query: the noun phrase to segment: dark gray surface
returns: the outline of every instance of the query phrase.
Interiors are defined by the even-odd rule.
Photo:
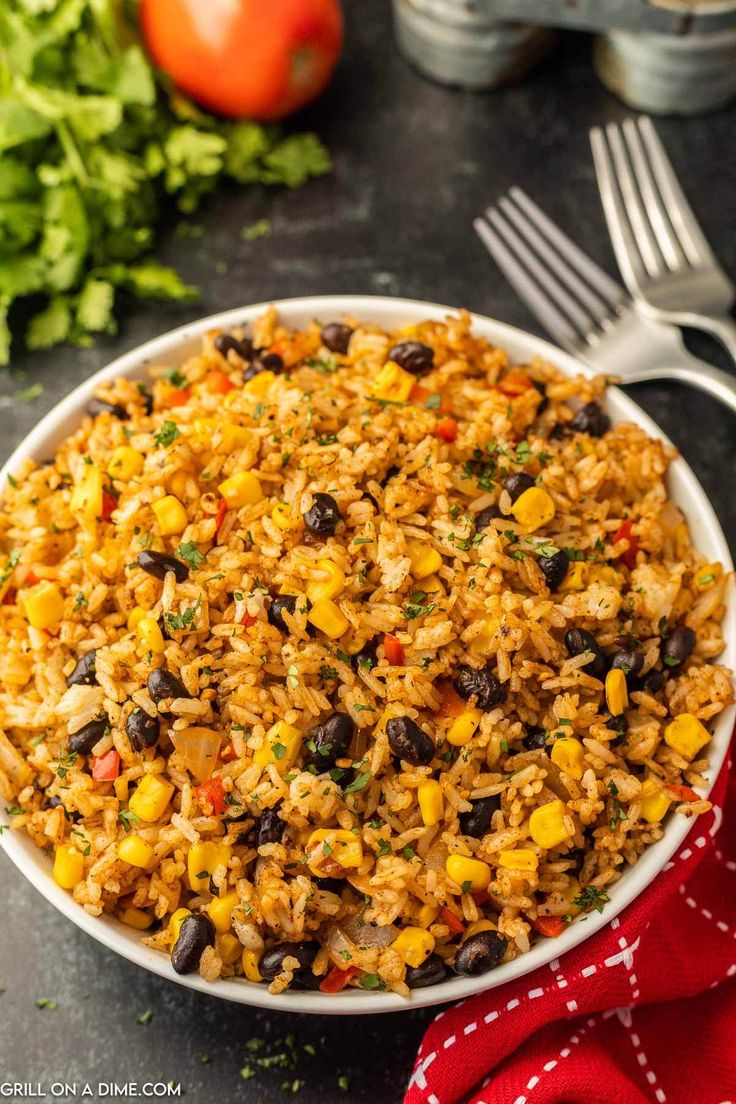
[[[83,351],[65,349],[16,359],[26,377],[0,380],[0,428],[3,455],[72,386],[117,354],[197,315],[273,297],[336,292],[396,294],[467,306],[531,330],[535,326],[471,233],[470,218],[513,183],[520,183],[613,272],[586,139],[589,125],[627,113],[593,78],[587,39],[567,38],[555,56],[524,85],[486,96],[450,92],[422,81],[396,56],[390,36],[387,0],[350,1],[348,49],[330,93],[305,117],[323,136],[335,155],[335,174],[293,194],[253,190],[214,198],[199,220],[207,228],[204,239],[169,238],[162,253],[203,289],[201,303],[185,308],[150,305],[136,308],[123,319],[119,337]],[[260,1012],[200,996],[154,977],[112,955],[55,913],[0,855],[0,877],[5,899],[0,975],[1,998],[0,1081],[123,1081],[176,1078],[185,1088],[189,1104],[232,1099],[265,1104],[286,1099],[283,1081],[305,1080],[296,1100],[393,1104],[400,1099],[428,1013],[337,1020]],[[662,120],[659,128],[707,233],[732,273],[736,272],[736,167],[733,144],[736,109],[701,120]],[[736,456],[735,420],[707,397],[674,385],[641,385],[629,390],[681,448],[712,500],[733,547],[736,543],[736,501],[732,487]],[[297,1070],[260,1072],[247,1082],[238,1075],[246,1060],[245,1041],[254,1036],[276,1041],[292,1032],[297,1046],[315,1046],[315,1057],[302,1050]],[[240,227],[262,216],[272,219],[274,235],[250,245],[239,239]],[[11,402],[7,396],[36,379],[44,384],[43,396],[30,406]],[[59,1002],[56,1010],[37,1010],[34,1001],[45,996]],[[135,1017],[150,1008],[152,1023],[139,1026]],[[337,1085],[340,1075],[350,1076],[347,1093]]]

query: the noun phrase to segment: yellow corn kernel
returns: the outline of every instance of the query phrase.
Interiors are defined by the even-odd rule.
[[[379,371],[374,378],[371,393],[376,398],[394,402],[406,402],[416,382],[415,377],[405,370],[396,362],[388,361]]]
[[[141,606],[136,606],[129,612],[127,620],[127,627],[129,631],[134,631],[143,619],[148,614]]]
[[[303,593],[303,588],[287,583],[283,583],[279,588],[279,594],[297,597]]]
[[[217,932],[222,933],[228,932],[232,925],[232,914],[234,909],[239,903],[239,895],[233,890],[221,897],[215,898],[209,903],[207,910]]]
[[[438,782],[430,779],[420,784],[417,792],[419,805],[423,822],[428,827],[434,826],[442,820],[444,809],[444,801],[442,789]]]
[[[155,822],[161,818],[175,790],[174,785],[163,781],[156,774],[146,774],[141,780],[131,796],[129,803],[130,810],[143,821],[147,823]]]
[[[152,510],[158,522],[160,534],[165,536],[181,534],[188,524],[188,519],[185,507],[174,495],[166,495],[152,504]]]
[[[444,584],[438,575],[433,574],[422,579],[422,589],[430,599],[434,599],[438,596],[443,596],[445,593]]]
[[[253,441],[254,435],[251,430],[243,426],[232,424],[224,424],[221,429],[219,439],[215,452],[228,453],[245,448]]]
[[[550,755],[553,762],[574,779],[581,779],[584,771],[584,759],[585,749],[581,742],[573,737],[560,737],[554,741]]]
[[[339,566],[329,559],[320,559],[315,566],[321,578],[316,579],[307,586],[306,593],[311,602],[315,603],[321,600],[334,598],[345,589],[345,575]]]
[[[295,530],[299,530],[303,524],[301,518],[292,516],[291,506],[283,502],[279,502],[273,508],[271,515],[273,521],[282,531]]]
[[[337,639],[349,628],[349,622],[337,605],[330,598],[322,598],[314,604],[307,616],[307,620],[331,639]]]
[[[144,869],[148,868],[153,857],[153,848],[137,834],[133,834],[120,841],[117,850],[118,858],[130,865]]]
[[[463,936],[462,937],[462,942],[464,942],[469,938],[483,931],[497,931],[497,927],[492,921],[481,919],[472,923],[467,927]]]
[[[269,370],[265,370],[260,372],[243,384],[242,392],[248,395],[260,398],[264,398],[276,378],[276,374]]]
[[[67,889],[72,889],[84,878],[84,860],[82,854],[70,844],[63,844],[56,848],[53,869],[53,878],[60,887]]]
[[[554,848],[569,838],[569,833],[565,824],[566,806],[561,800],[557,799],[534,810],[530,816],[529,825],[529,832],[534,842],[540,847],[546,849]]]
[[[428,928],[437,918],[439,911],[439,906],[425,903],[419,909],[417,915],[417,925],[423,928]]]
[[[329,870],[333,871],[332,863],[337,863],[341,868],[350,869],[359,867],[363,860],[362,839],[348,830],[336,829],[317,829],[311,833],[306,845],[307,861],[310,870],[318,877],[324,876],[323,864],[329,859]]]
[[[446,863],[446,871],[450,878],[465,892],[474,892],[486,889],[491,881],[491,870],[488,864],[479,860],[456,854],[448,856]]]
[[[127,925],[141,931],[149,928],[153,922],[153,916],[141,909],[133,906],[129,906],[122,911],[119,915],[120,920]]]
[[[646,779],[641,786],[640,799],[641,815],[650,824],[659,823],[664,817],[673,802],[653,779]]]
[[[480,631],[473,637],[468,646],[468,649],[471,654],[478,656],[483,656],[487,655],[491,652],[495,635],[501,623],[500,618],[485,618],[480,623]]]
[[[279,774],[284,774],[291,768],[299,755],[302,744],[302,735],[297,729],[283,721],[279,721],[270,728],[266,734],[264,744],[255,752],[254,762],[263,767],[274,763]]]
[[[612,716],[621,716],[629,704],[626,677],[622,669],[614,668],[606,674],[605,685],[605,694],[607,706]]]
[[[61,621],[64,613],[64,599],[57,585],[47,580],[43,580],[37,584],[23,592],[21,599],[26,617],[29,623],[33,628],[42,630],[54,627]]]
[[[442,565],[442,556],[435,548],[426,542],[410,539],[407,543],[407,553],[411,561],[411,572],[415,579],[423,579],[436,573]]]
[[[263,979],[258,967],[259,966],[260,956],[259,952],[253,950],[243,949],[241,960],[244,975],[250,981],[254,983],[260,983]]]
[[[86,465],[81,479],[72,493],[70,504],[71,511],[76,514],[81,514],[89,523],[100,516],[102,512],[104,482],[102,473],[92,466]]]
[[[239,509],[245,506],[257,504],[263,497],[263,493],[260,481],[256,475],[249,471],[241,471],[230,477],[218,485],[218,490],[224,499],[229,509]]]
[[[691,761],[696,755],[710,740],[711,736],[705,727],[693,714],[683,713],[678,716],[665,728],[664,739],[666,744],[684,758]]]
[[[185,919],[193,914],[186,908],[179,908],[171,916],[168,927],[168,939],[171,944],[175,943],[179,936],[181,927]]]
[[[555,507],[553,499],[544,488],[535,486],[524,491],[512,505],[511,512],[514,517],[524,528],[529,533],[534,532],[551,521],[555,515]]]
[[[446,736],[448,742],[454,746],[463,746],[471,740],[477,729],[482,717],[482,710],[475,708],[469,708],[457,716],[448,730]]]
[[[190,888],[198,894],[208,893],[210,877],[217,866],[227,866],[232,851],[228,844],[200,840],[191,846],[187,856],[187,869]]]
[[[601,584],[619,589],[623,582],[623,575],[610,565],[600,565],[588,564],[588,582],[596,582]]]
[[[588,584],[589,570],[589,565],[582,561],[573,561],[569,566],[565,578],[558,588],[560,592],[579,591],[585,589]]]
[[[705,564],[695,572],[695,584],[698,590],[706,590],[713,586],[724,570],[719,562]]]
[[[148,616],[144,616],[137,623],[136,630],[141,644],[146,650],[156,654],[162,653],[165,649],[165,641],[160,627],[157,621],[152,617]]]
[[[407,324],[396,331],[397,335],[404,337],[411,336],[417,333],[418,327],[414,324]]]
[[[529,848],[518,848],[501,852],[498,858],[498,863],[500,867],[511,871],[532,874],[537,870],[538,864],[538,857],[535,851]]]
[[[404,963],[413,968],[419,967],[432,953],[435,947],[435,939],[429,932],[421,928],[408,926],[402,929],[399,934],[391,945],[391,949],[396,952]]]
[[[120,446],[113,451],[108,466],[108,472],[112,478],[126,482],[140,474],[143,469],[145,459],[143,454],[130,446]]]
[[[186,498],[187,492],[187,487],[190,481],[190,475],[182,469],[173,474],[169,482],[170,489],[173,495],[181,501]]]
[[[216,948],[218,953],[224,964],[228,965],[232,965],[237,961],[241,954],[242,950],[241,944],[236,936],[228,932],[217,936],[216,943]]]

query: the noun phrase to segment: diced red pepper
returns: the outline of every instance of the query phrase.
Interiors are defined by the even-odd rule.
[[[110,520],[112,513],[117,507],[118,501],[116,496],[107,491],[103,491],[102,498],[101,520],[106,522]]]
[[[632,523],[631,519],[626,519],[618,529],[613,538],[615,543],[625,539],[630,543],[628,549],[617,557],[622,562],[631,570],[636,566],[636,556],[639,549],[639,542],[637,537],[632,531]]]
[[[566,926],[564,920],[558,916],[539,916],[534,919],[529,918],[529,922],[532,928],[538,933],[549,938],[555,938],[562,934]]]
[[[25,580],[25,585],[32,586],[40,582],[40,578],[32,568],[27,573]]]
[[[471,897],[476,905],[481,906],[487,903],[489,899],[488,894],[486,890],[481,890],[476,892],[471,893]]]
[[[409,396],[409,400],[412,404],[425,406],[426,408],[434,411],[439,415],[451,414],[452,410],[450,402],[444,395],[439,392],[432,392],[417,383],[413,388]]]
[[[13,588],[10,588],[3,597],[2,602],[3,605],[11,605],[15,603],[17,591]]]
[[[245,611],[239,620],[239,623],[247,628],[253,625],[257,622],[257,618]]]
[[[346,987],[352,978],[359,972],[357,967],[353,966],[349,966],[344,970],[333,964],[318,986],[321,992],[333,994],[339,992]]]
[[[191,400],[191,391],[186,388],[174,388],[165,395],[162,405],[165,407],[176,407],[185,405]]]
[[[225,794],[222,782],[219,778],[213,778],[205,782],[194,788],[194,792],[200,807],[211,807],[213,815],[221,815],[225,809]]]
[[[664,788],[676,796],[679,800],[691,803],[702,800],[701,795],[697,794],[691,787],[684,785],[667,784]]]
[[[404,665],[405,661],[404,649],[401,643],[396,637],[391,634],[384,634],[384,654],[388,663],[393,666],[400,666]]]
[[[288,348],[288,341],[282,338],[274,342],[269,348],[269,353],[275,353],[282,357],[283,357]]]
[[[435,430],[435,435],[446,442],[451,443],[456,440],[458,432],[458,424],[455,418],[451,417],[444,417],[438,421]]]
[[[114,748],[102,755],[92,760],[92,776],[95,781],[111,781],[117,778],[120,772],[120,755]]]
[[[449,929],[453,935],[460,935],[465,933],[465,926],[461,919],[452,910],[447,907],[443,907],[440,911],[439,915],[441,920]]]
[[[512,369],[497,383],[497,389],[507,396],[515,397],[521,394],[534,385],[531,379],[525,372],[518,369]]]
[[[234,761],[237,757],[232,743],[228,743],[220,750],[220,758],[223,763],[228,763]]]
[[[441,697],[441,703],[436,715],[440,718],[446,719],[455,718],[466,709],[466,703],[460,697],[455,690],[451,682],[447,681],[443,681],[439,686]]]
[[[207,390],[213,394],[220,394],[225,395],[235,388],[236,386],[225,373],[217,369],[209,371],[206,380]]]
[[[215,517],[215,533],[218,533],[221,527],[228,509],[226,501],[222,498],[218,504],[217,511]]]

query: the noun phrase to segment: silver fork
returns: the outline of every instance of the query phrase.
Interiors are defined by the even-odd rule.
[[[736,411],[736,378],[692,356],[685,349],[678,329],[641,316],[626,292],[568,238],[520,188],[514,187],[481,217],[474,221],[474,228],[516,291],[558,344],[599,371],[619,376],[625,383],[673,378],[707,392]]]
[[[702,329],[719,339],[736,362],[736,322],[728,314],[736,296],[736,288],[719,264],[690,207],[651,120],[644,116],[590,130],[590,139],[601,198],[614,250],[623,278],[637,305],[655,320]]]

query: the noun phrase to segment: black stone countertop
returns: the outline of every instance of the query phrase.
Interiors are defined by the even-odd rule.
[[[521,184],[611,272],[615,271],[597,195],[587,138],[588,127],[629,113],[598,84],[591,69],[589,39],[568,37],[551,59],[522,85],[489,95],[461,93],[435,86],[418,77],[395,52],[386,0],[348,0],[348,47],[331,90],[302,120],[319,131],[335,155],[335,173],[295,193],[252,190],[217,195],[197,219],[206,232],[198,239],[169,236],[161,253],[202,289],[202,302],[185,308],[151,304],[137,307],[122,320],[119,336],[82,351],[67,349],[17,357],[26,379],[0,379],[0,430],[3,456],[67,390],[114,356],[189,318],[254,301],[316,293],[395,294],[465,306],[532,330],[538,329],[474,237],[470,219],[513,183]],[[398,1104],[429,1012],[362,1018],[320,1018],[259,1011],[218,1001],[158,979],[101,947],[56,913],[0,854],[4,907],[0,962],[0,1081],[59,1082],[92,1083],[175,1079],[183,1084],[189,1104],[205,1104],[214,1099],[266,1104],[290,1098],[295,1078],[304,1081],[292,1098],[311,1104],[347,1100],[361,1104]],[[657,123],[705,231],[731,273],[736,275],[736,156],[736,107],[705,118]],[[674,384],[631,387],[630,392],[679,446],[711,497],[732,546],[736,546],[736,502],[732,482],[736,461],[735,418],[707,397]],[[299,1056],[295,1069],[258,1069],[251,1079],[241,1077],[249,1039],[266,1039],[268,1054],[289,1053],[288,1035]],[[272,221],[273,235],[250,244],[240,238],[240,228],[264,216]],[[29,406],[11,401],[12,392],[37,380],[45,386],[42,396]],[[37,998],[51,998],[59,1007],[37,1009]],[[146,1025],[136,1021],[146,1011],[154,1013]]]

